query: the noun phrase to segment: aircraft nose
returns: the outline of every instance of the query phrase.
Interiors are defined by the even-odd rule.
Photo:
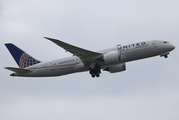
[[[175,48],[175,46],[173,45],[171,45],[171,50],[174,50]]]

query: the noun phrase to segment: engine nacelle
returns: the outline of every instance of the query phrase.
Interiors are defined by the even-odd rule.
[[[123,64],[119,64],[111,67],[108,67],[103,70],[108,71],[111,73],[121,72],[126,70],[126,66],[125,63],[121,63]]]
[[[121,55],[120,51],[111,51],[111,52],[104,54],[103,57],[106,64],[112,64],[117,63],[121,61]]]

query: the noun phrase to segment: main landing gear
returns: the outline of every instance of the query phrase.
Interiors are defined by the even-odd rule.
[[[100,66],[96,64],[95,64],[94,68],[89,68],[89,72],[94,79],[95,75],[97,77],[99,77],[101,72],[100,70]]]

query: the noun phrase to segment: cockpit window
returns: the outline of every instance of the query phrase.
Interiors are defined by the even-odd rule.
[[[164,41],[164,43],[168,43],[170,42]]]

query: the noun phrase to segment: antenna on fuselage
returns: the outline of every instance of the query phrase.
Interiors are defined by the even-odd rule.
[[[117,44],[119,45],[115,45],[117,46],[121,46],[121,44]]]

